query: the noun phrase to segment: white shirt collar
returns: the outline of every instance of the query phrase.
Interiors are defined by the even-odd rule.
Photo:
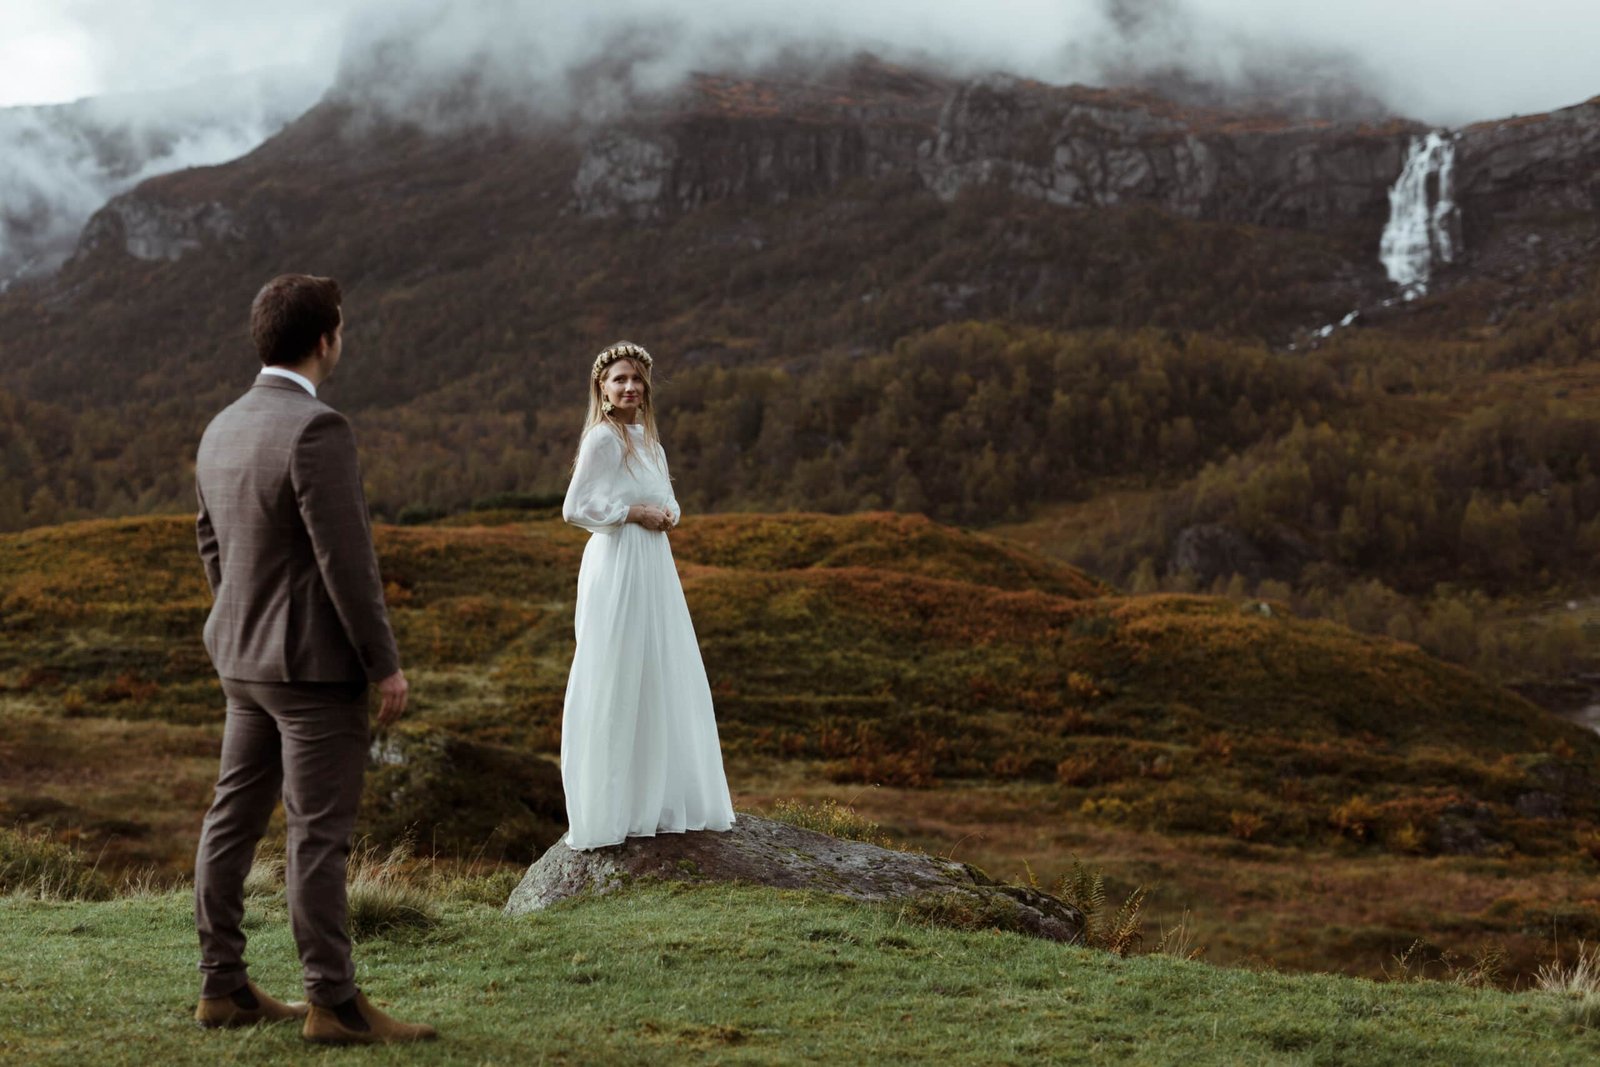
[[[268,366],[261,370],[261,374],[277,376],[290,380],[298,384],[308,392],[312,397],[316,397],[317,393],[316,385],[304,376],[298,373],[279,366]]]

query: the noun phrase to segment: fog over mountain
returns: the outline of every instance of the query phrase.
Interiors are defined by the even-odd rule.
[[[1338,5],[1286,5],[1273,0],[997,0],[978,6],[967,0],[817,0],[804,6],[710,0],[671,3],[606,0],[577,5],[527,0],[287,0],[270,5],[212,0],[168,0],[134,5],[115,0],[9,0],[0,18],[0,103],[40,99],[25,83],[49,79],[26,59],[92,71],[82,95],[170,87],[267,65],[306,65],[321,89],[331,82],[341,49],[347,57],[375,42],[411,36],[416,80],[470,62],[513,79],[580,64],[600,47],[614,47],[621,27],[636,25],[635,47],[648,43],[652,58],[638,77],[670,80],[682,67],[749,63],[801,42],[904,56],[922,54],[954,67],[1003,70],[1051,81],[1098,81],[1108,73],[1182,70],[1198,81],[1246,83],[1270,71],[1314,81],[1326,79],[1329,61],[1340,58],[1366,91],[1407,116],[1446,125],[1578,103],[1599,91],[1591,57],[1600,49],[1600,8],[1588,0],[1350,0]]]
[[[1003,0],[981,6],[948,0],[818,0],[802,7],[709,0],[666,6],[641,0],[607,0],[580,8],[499,0],[394,0],[377,5],[350,0],[342,41],[342,81],[401,111],[429,111],[431,92],[469,71],[483,99],[586,108],[607,106],[607,91],[666,89],[691,70],[733,71],[763,67],[795,53],[810,57],[869,51],[894,61],[931,63],[951,73],[1007,72],[1051,82],[1147,86],[1200,103],[1274,108],[1292,114],[1339,118],[1385,113],[1449,125],[1565,106],[1600,91],[1589,57],[1600,47],[1600,10],[1586,0],[1532,0],[1516,8],[1473,0],[1351,0],[1334,10],[1295,7],[1259,0]],[[600,68],[613,75],[603,88],[581,75]]]
[[[323,90],[291,69],[218,79],[175,90],[94,97],[68,104],[0,109],[0,290],[10,279],[53,269],[68,255],[85,220],[109,198],[156,174],[229,161],[247,152],[314,103]]]
[[[269,6],[185,0],[135,6],[109,0],[19,1],[0,20],[12,41],[0,44],[0,60],[34,57],[64,48],[93,72],[92,86],[111,95],[65,107],[0,109],[0,278],[54,267],[89,214],[109,197],[152,173],[223,161],[247,151],[329,90],[384,113],[436,125],[495,119],[529,110],[603,117],[640,94],[669,90],[693,69],[735,73],[872,52],[894,62],[931,65],[958,76],[998,70],[1051,82],[1146,86],[1189,103],[1274,110],[1293,117],[1364,118],[1396,113],[1447,125],[1576,103],[1600,90],[1590,59],[1600,45],[1600,12],[1590,0],[1530,0],[1518,6],[1472,0],[1350,0],[1334,9],[1244,0],[996,0],[981,6],[953,0],[815,0],[806,6],[707,0],[666,5],[648,0],[600,0],[584,5],[502,0],[292,0]],[[0,82],[0,99],[27,97],[27,89]],[[245,73],[266,64],[283,64],[273,76]],[[11,77],[26,76],[27,65],[13,60]]]

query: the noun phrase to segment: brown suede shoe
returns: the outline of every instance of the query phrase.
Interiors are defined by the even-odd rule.
[[[306,1041],[317,1043],[342,1044],[393,1044],[437,1039],[438,1033],[433,1027],[421,1024],[407,1024],[394,1019],[372,1005],[360,991],[356,994],[356,1009],[367,1027],[363,1030],[345,1025],[333,1009],[312,1004],[301,1034]]]
[[[266,994],[251,981],[247,981],[247,987],[256,998],[257,1006],[251,1009],[240,1006],[231,995],[214,998],[201,998],[195,1012],[195,1023],[204,1028],[238,1027],[267,1023],[303,1019],[308,1015],[310,1006],[304,1002],[284,1003]]]

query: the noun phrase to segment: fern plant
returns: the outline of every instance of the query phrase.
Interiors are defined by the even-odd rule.
[[[1105,950],[1119,956],[1127,956],[1143,942],[1142,925],[1142,908],[1148,890],[1142,885],[1131,891],[1114,912],[1108,914],[1104,878],[1102,873],[1085,865],[1081,860],[1074,860],[1073,869],[1057,883],[1054,894],[1078,910],[1083,917],[1083,941],[1088,946]]]

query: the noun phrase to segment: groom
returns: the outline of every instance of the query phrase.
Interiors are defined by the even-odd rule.
[[[346,419],[317,398],[317,390],[333,373],[342,356],[342,291],[333,279],[291,274],[271,279],[254,298],[250,330],[264,369],[248,391],[214,418],[203,435],[196,460],[198,546],[214,600],[203,638],[221,680],[228,707],[215,797],[204,821],[196,859],[195,900],[203,979],[196,1021],[207,1028],[302,1018],[306,1040],[334,1043],[388,1043],[436,1037],[432,1027],[399,1023],[374,1007],[356,987],[347,927],[346,868],[368,747],[367,690],[374,683],[381,696],[378,723],[393,723],[405,710],[408,689],[388,620],[351,429]],[[277,1002],[248,979],[244,960],[243,887],[256,849],[281,792],[286,816],[286,887],[291,927],[302,964],[309,1005]]]

